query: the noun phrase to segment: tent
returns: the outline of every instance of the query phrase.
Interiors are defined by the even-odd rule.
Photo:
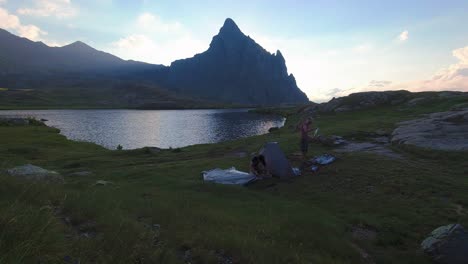
[[[287,178],[291,177],[295,175],[291,166],[288,160],[283,152],[279,146],[277,142],[269,142],[260,150],[259,154],[265,156],[266,167],[269,172],[275,177],[283,178]]]

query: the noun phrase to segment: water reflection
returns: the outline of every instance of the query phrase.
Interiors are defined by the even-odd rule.
[[[27,117],[43,118],[48,120],[47,125],[59,128],[62,134],[73,140],[88,141],[113,149],[119,144],[128,149],[149,146],[155,146],[163,148],[176,147],[181,147],[195,144],[212,143],[267,133],[269,128],[276,126],[282,126],[284,122],[283,118],[275,116],[268,116],[251,113],[244,109],[224,109],[222,110],[98,110],[68,110],[0,111],[0,116]]]

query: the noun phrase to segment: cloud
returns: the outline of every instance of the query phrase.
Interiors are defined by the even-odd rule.
[[[77,8],[72,5],[71,0],[35,0],[34,2],[35,4],[33,8],[21,8],[17,10],[18,14],[25,15],[44,17],[49,17],[66,18],[75,16],[78,12]]]
[[[18,28],[18,30],[17,30],[20,36],[25,37],[29,39],[34,40],[36,41],[41,40],[43,35],[47,35],[47,32],[46,32],[42,30],[38,27],[34,25],[26,25]]]
[[[366,44],[361,44],[357,46],[356,45],[353,49],[354,52],[359,53],[364,53],[369,51],[372,50],[373,46],[371,44],[365,43]]]
[[[132,59],[151,63],[168,65],[175,60],[194,56],[195,54],[206,50],[207,44],[196,38],[179,22],[169,22],[165,21],[158,16],[150,13],[141,13],[130,26],[130,31],[135,33],[125,36],[111,43],[106,49],[110,52],[125,59]]]
[[[168,65],[176,59],[191,57],[197,53],[201,52],[206,48],[204,44],[188,35],[177,37],[177,38],[164,41],[158,41],[147,35],[143,34],[134,34],[123,38],[122,38],[112,43],[110,50],[115,54],[125,59],[131,59],[151,63]]]
[[[401,32],[398,37],[398,40],[401,42],[406,42],[404,41],[408,40],[409,36],[409,34],[408,30],[404,30],[406,31]]]
[[[5,4],[7,1],[8,0],[0,0],[0,4]]]
[[[340,93],[342,91],[337,91],[335,94],[342,96],[346,95],[350,93],[366,91],[402,90],[402,89],[414,92],[427,91],[459,91],[468,92],[468,46],[451,51],[452,55],[459,60],[458,62],[442,69],[433,75],[430,79],[424,80],[415,80],[413,81],[396,83],[388,81],[378,81],[374,80],[362,87],[354,87],[348,90],[346,94]]]
[[[171,33],[178,32],[182,29],[182,25],[178,22],[166,22],[161,19],[158,15],[150,14],[152,13],[145,12],[138,16],[136,23],[136,27],[141,31],[152,33]]]
[[[381,87],[385,87],[391,84],[393,82],[389,81],[382,81],[372,80],[369,84],[368,86],[371,87],[379,88]]]
[[[36,41],[42,40],[42,36],[47,35],[47,32],[43,31],[38,27],[34,25],[23,25],[18,17],[9,13],[6,9],[0,8],[0,28],[3,28],[7,30],[11,30],[15,32],[21,36],[27,38],[31,40]]]

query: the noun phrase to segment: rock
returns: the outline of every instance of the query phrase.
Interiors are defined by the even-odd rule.
[[[45,122],[49,120],[46,119],[40,119],[41,122]]]
[[[399,123],[399,127],[393,131],[391,142],[398,144],[405,144],[414,145],[420,147],[441,150],[447,150],[464,151],[468,150],[468,108],[458,111],[453,111],[434,113],[422,118]]]
[[[373,142],[381,144],[385,144],[390,143],[390,138],[388,137],[383,136],[381,137],[377,137],[372,139]]]
[[[7,170],[7,173],[11,176],[27,180],[38,181],[42,181],[50,183],[64,183],[64,179],[61,175],[54,171],[50,171],[37,166],[29,164],[24,165],[20,166]]]
[[[348,144],[339,148],[335,149],[336,152],[348,153],[351,152],[364,152],[376,154],[384,156],[395,159],[402,159],[403,157],[399,154],[387,148],[383,145],[369,142],[349,142]]]
[[[25,126],[30,124],[30,120],[25,118],[0,118],[0,123],[3,123],[8,125],[19,126]]]
[[[458,96],[462,96],[467,95],[462,92],[452,91],[445,91],[441,92],[437,95],[441,98],[449,98]]]
[[[386,130],[382,129],[379,129],[375,131],[375,135],[380,136],[388,136],[389,134]]]
[[[338,108],[337,107],[334,111],[338,113],[341,112],[345,112],[352,111],[353,109],[352,107],[345,105],[343,106],[342,106]]]
[[[156,154],[161,152],[162,150],[161,148],[155,147],[145,147],[144,149],[146,150],[144,151],[150,154]]]
[[[73,176],[80,176],[78,177],[89,176],[93,174],[93,173],[89,171],[82,171],[78,172],[75,172],[68,175]]]
[[[407,91],[402,90],[400,91],[366,92],[354,93],[345,97],[335,98],[326,103],[323,103],[315,107],[314,109],[318,109],[319,112],[344,112],[357,110],[370,108],[378,106],[387,105],[395,105],[400,104],[406,101],[411,98],[411,93]]]
[[[442,264],[464,264],[468,263],[468,234],[461,224],[450,224],[450,225],[442,226],[436,229],[421,243],[421,247],[425,253],[431,256],[434,262]]]
[[[417,97],[419,98],[415,98],[407,102],[406,105],[411,106],[413,106],[427,102],[430,99],[426,97]]]
[[[274,132],[275,131],[279,130],[279,128],[277,127],[272,127],[267,131],[270,133]]]
[[[94,185],[98,186],[102,186],[113,185],[114,183],[110,181],[100,180],[98,180]]]
[[[368,228],[357,226],[353,226],[351,232],[352,238],[358,240],[375,240],[377,236],[377,232],[375,230]]]

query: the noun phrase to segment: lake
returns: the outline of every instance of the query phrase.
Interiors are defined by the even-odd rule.
[[[120,144],[125,149],[132,149],[150,146],[164,148],[177,148],[196,144],[213,143],[268,133],[268,128],[283,126],[285,119],[277,116],[249,113],[247,109],[213,109],[209,110],[4,110],[0,111],[0,117],[33,117],[37,119],[47,119],[46,124],[61,130],[61,134],[73,140],[93,142],[113,150]]]

